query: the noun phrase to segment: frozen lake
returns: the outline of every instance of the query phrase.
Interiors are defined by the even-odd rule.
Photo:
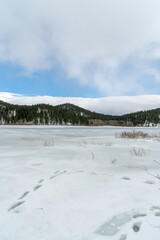
[[[160,180],[152,176],[160,173],[160,165],[154,161],[160,162],[160,141],[157,139],[124,139],[115,136],[124,130],[131,131],[132,128],[90,127],[68,127],[0,126],[0,240],[113,240],[160,240]],[[160,128],[134,128],[134,130],[139,130],[160,136]]]

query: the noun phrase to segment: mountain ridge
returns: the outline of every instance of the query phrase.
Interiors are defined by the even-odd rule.
[[[94,111],[99,113],[113,115],[122,115],[135,112],[155,109],[160,107],[160,95],[149,95],[127,96],[111,96],[95,98],[71,97],[64,97],[41,95],[30,96],[22,94],[18,94],[6,92],[0,92],[0,100],[13,104],[26,105],[30,105],[43,104],[41,103],[48,104],[54,106],[55,106],[66,103],[70,103],[91,111],[94,112]]]
[[[128,114],[120,115],[113,115],[97,113],[80,107],[73,104],[67,103],[54,106],[47,104],[24,105],[12,104],[0,100],[0,124],[24,124],[47,125],[105,125],[138,126],[155,126],[160,124],[160,108],[145,111],[141,111]],[[94,120],[102,120],[98,122]]]

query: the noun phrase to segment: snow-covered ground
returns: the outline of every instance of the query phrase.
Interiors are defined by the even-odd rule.
[[[58,127],[0,126],[0,240],[113,240],[160,240],[160,181],[149,174],[160,174],[160,165],[153,160],[160,161],[160,142],[155,140],[130,140],[115,137],[115,134],[120,133],[125,128],[89,127]],[[144,128],[143,131],[151,133],[160,134],[160,128]],[[132,129],[127,128],[128,131]]]

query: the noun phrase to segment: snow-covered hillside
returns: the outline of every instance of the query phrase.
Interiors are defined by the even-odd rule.
[[[0,240],[7,240],[108,240],[153,240],[160,240],[160,180],[150,175],[151,174],[155,175],[160,173],[160,165],[154,161],[159,161],[160,151],[160,142],[154,139],[135,139],[129,140],[116,137],[114,136],[124,130],[124,128],[90,127],[45,127],[39,126],[35,127],[31,126],[0,126]],[[140,130],[153,134],[159,135],[159,128],[149,128]],[[128,131],[132,129],[127,128]]]

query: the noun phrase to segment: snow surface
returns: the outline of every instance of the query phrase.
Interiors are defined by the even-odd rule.
[[[69,127],[0,126],[0,240],[105,240],[109,239],[118,240],[160,240],[160,181],[149,174],[160,174],[160,165],[153,160],[159,161],[160,151],[160,142],[153,139],[147,140],[137,139],[131,140],[115,137],[116,134],[124,130],[131,130],[131,129],[104,127]],[[138,129],[149,133],[160,134],[160,128],[148,128],[142,129]],[[138,150],[143,148],[143,152]],[[136,150],[139,154],[134,154]]]

